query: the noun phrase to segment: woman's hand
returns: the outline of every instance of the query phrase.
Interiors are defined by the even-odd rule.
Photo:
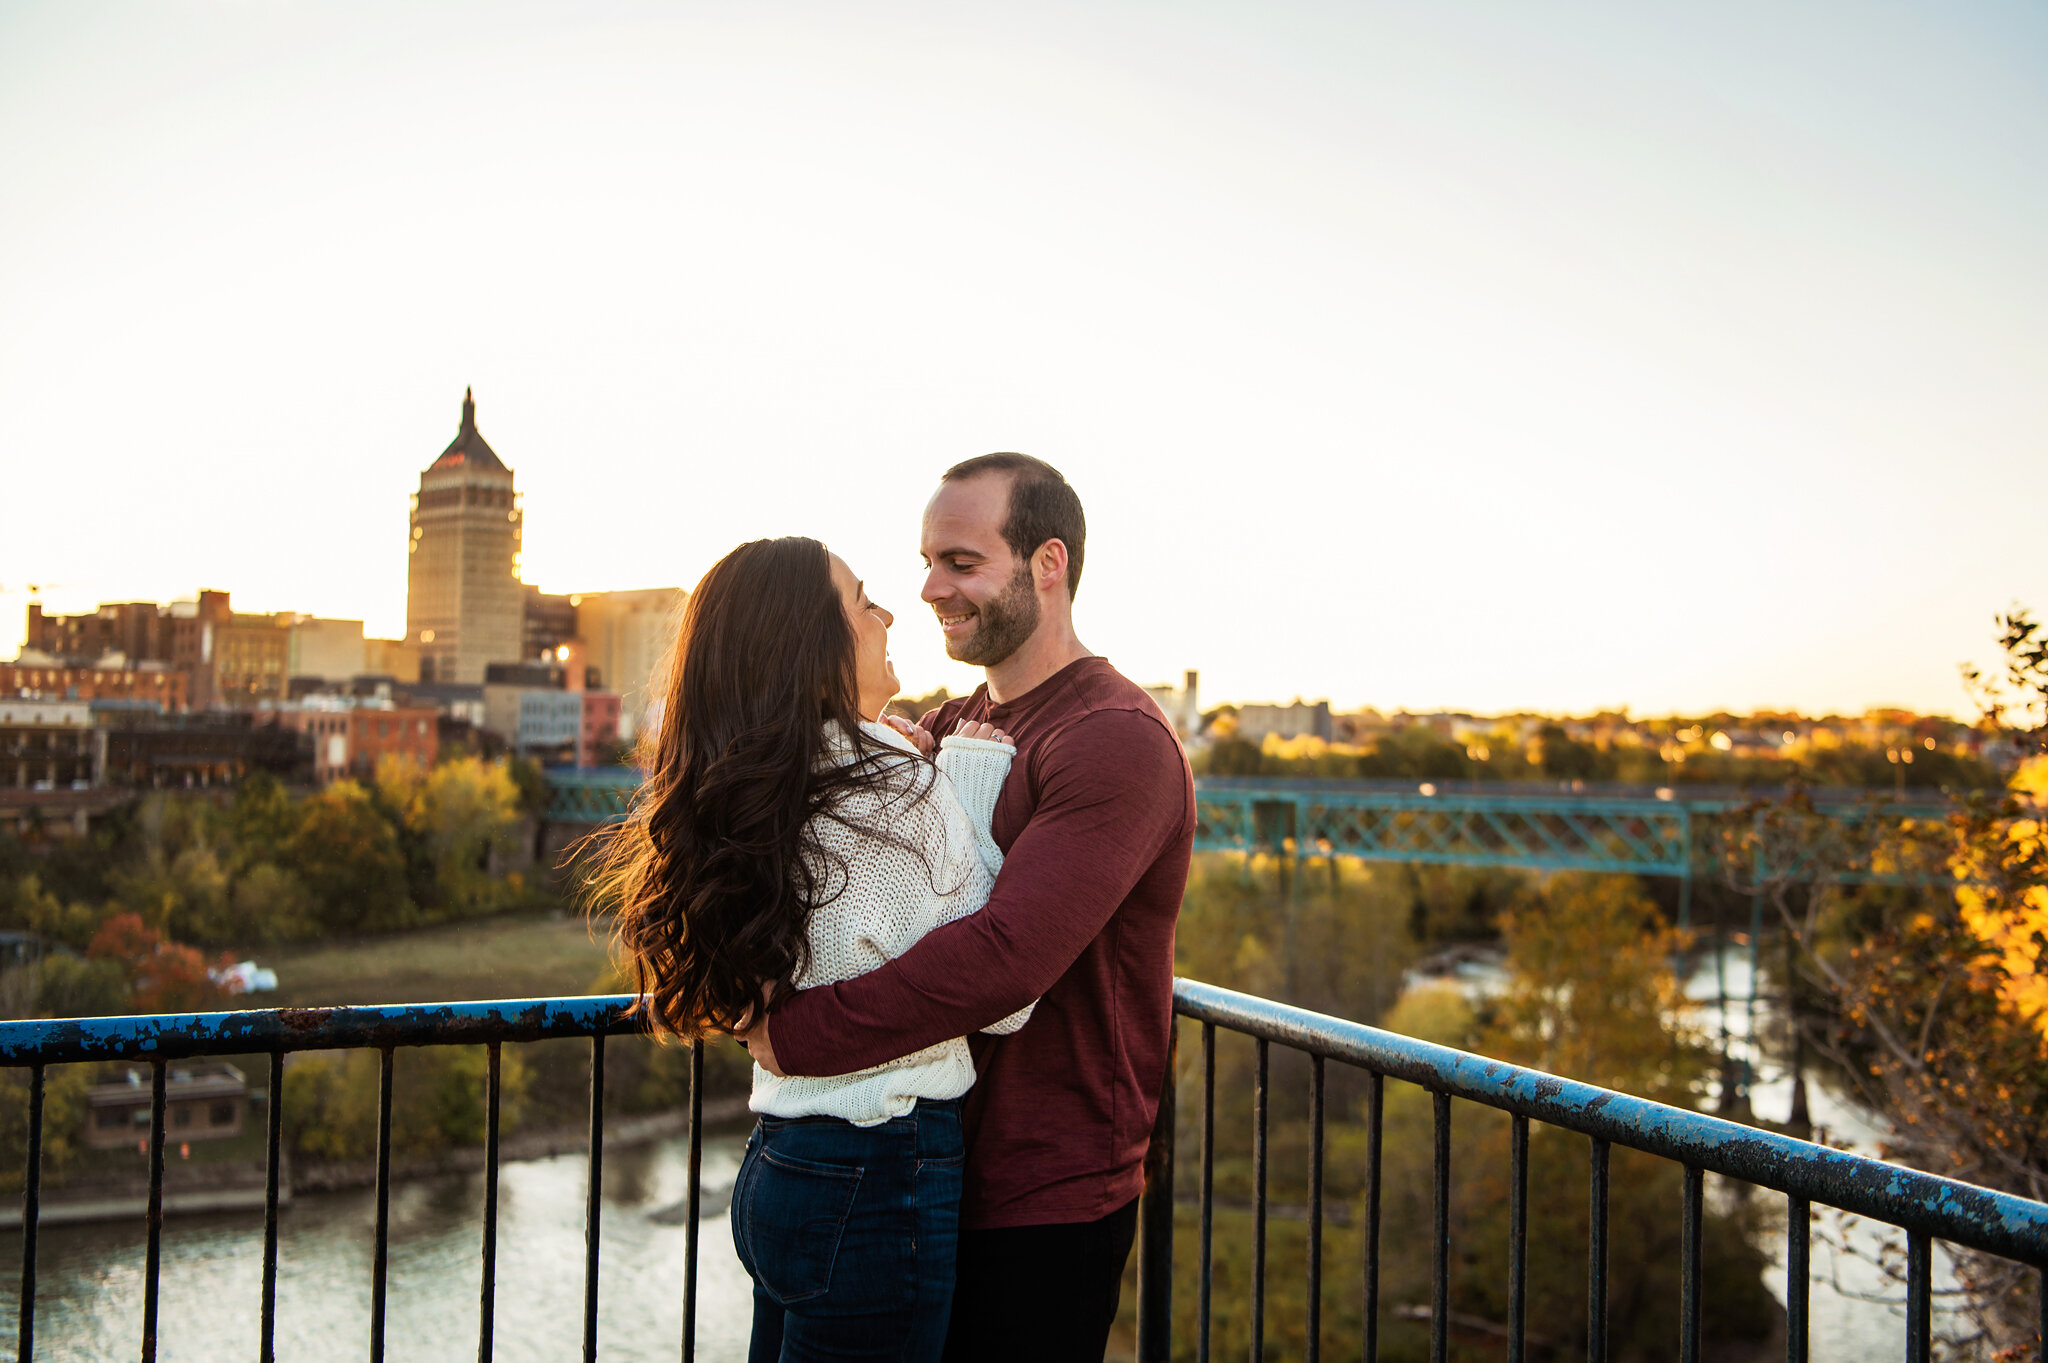
[[[957,724],[952,736],[962,737],[985,741],[991,741],[1014,747],[1014,740],[990,723],[961,720]]]
[[[918,725],[895,714],[883,713],[882,722],[894,729],[914,744],[921,755],[928,757],[932,755],[936,742],[930,733]]]

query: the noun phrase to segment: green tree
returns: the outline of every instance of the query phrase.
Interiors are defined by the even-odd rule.
[[[127,973],[120,962],[107,959],[90,959],[67,953],[47,957],[36,967],[35,1010],[38,1016],[62,1018],[111,1016],[128,1012],[129,990]]]
[[[407,759],[388,757],[378,764],[377,787],[379,799],[401,822],[415,855],[415,864],[429,870],[430,878],[419,894],[442,917],[471,915],[499,907],[506,901],[508,885],[491,873],[491,854],[508,846],[519,816],[519,789],[504,761],[490,762],[467,756],[440,763],[428,771]]]
[[[413,925],[420,918],[407,884],[405,859],[396,830],[363,786],[351,780],[339,780],[303,803],[300,826],[290,845],[289,860],[306,887],[315,921],[328,932],[386,931]]]
[[[1655,905],[1631,877],[1577,873],[1556,876],[1540,896],[1527,898],[1504,912],[1501,923],[1510,975],[1507,991],[1493,1003],[1479,1046],[1484,1052],[1549,1072],[1682,1106],[1692,1106],[1703,1089],[1714,1059],[1703,1038],[1679,1020],[1682,998],[1671,964],[1686,943],[1683,935],[1665,925]]]
[[[269,944],[299,940],[313,935],[316,930],[312,897],[301,877],[295,872],[261,860],[247,867],[233,885],[227,940],[240,944]]]
[[[1595,746],[1573,739],[1562,726],[1552,723],[1540,727],[1532,743],[1530,757],[1545,777],[1564,780],[1577,779],[1584,780],[1612,778],[1611,764],[1603,760],[1604,756]]]
[[[30,932],[78,950],[86,948],[98,928],[101,914],[90,905],[75,900],[67,901],[45,888],[39,874],[29,873],[18,877],[10,884],[0,884],[0,923],[14,930]]]

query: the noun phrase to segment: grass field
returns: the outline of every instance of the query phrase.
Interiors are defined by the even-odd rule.
[[[247,997],[245,1007],[275,1007],[405,1003],[575,995],[591,992],[608,965],[608,950],[602,936],[593,941],[585,921],[578,915],[541,914],[497,917],[383,937],[268,947],[241,953],[278,972],[279,990]]]

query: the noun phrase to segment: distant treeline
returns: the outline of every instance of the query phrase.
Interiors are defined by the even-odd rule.
[[[1660,748],[1646,745],[1602,745],[1574,737],[1560,724],[1543,725],[1526,743],[1503,733],[1478,742],[1457,741],[1419,722],[1358,745],[1331,744],[1312,737],[1285,739],[1270,735],[1258,743],[1228,735],[1215,737],[1191,756],[1198,775],[1342,779],[1503,781],[1580,780],[1652,785],[1691,783],[1780,786],[1794,781],[1823,786],[1995,789],[2004,783],[1988,763],[1952,748],[1915,746],[1903,762],[1898,748],[1849,742],[1797,744],[1781,755],[1757,756],[1695,745],[1685,750],[1682,762],[1666,760]]]

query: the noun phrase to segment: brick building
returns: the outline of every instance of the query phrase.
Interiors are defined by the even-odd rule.
[[[257,723],[254,713],[220,714],[195,713],[169,716],[103,711],[99,717],[106,730],[106,772],[109,783],[144,788],[203,788],[234,783],[255,772],[265,772],[287,783],[304,780],[310,774],[311,737],[273,725]]]
[[[431,766],[439,753],[438,710],[427,706],[398,706],[387,700],[340,695],[310,695],[300,700],[266,706],[260,713],[263,722],[306,737],[311,746],[312,778],[322,786],[341,777],[371,777],[379,761],[387,755],[409,757],[424,767]]]
[[[117,701],[154,708],[161,713],[179,713],[189,708],[190,674],[155,661],[138,664],[114,663],[110,654],[101,664],[75,666],[27,653],[13,663],[0,663],[0,697],[64,699],[91,702]]]

